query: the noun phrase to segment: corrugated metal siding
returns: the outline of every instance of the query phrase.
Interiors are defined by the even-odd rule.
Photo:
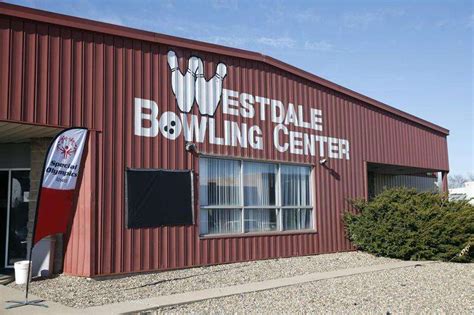
[[[151,270],[181,268],[190,266],[332,252],[353,249],[344,234],[341,216],[348,199],[367,196],[366,161],[448,171],[446,135],[382,110],[359,100],[264,63],[238,58],[87,31],[0,15],[0,120],[55,126],[79,125],[92,129],[87,171],[67,251],[64,268],[67,273],[87,276]],[[317,233],[229,237],[200,239],[198,226],[129,230],[124,227],[124,167],[146,168],[193,169],[197,172],[195,187],[198,187],[198,160],[185,152],[183,136],[172,142],[161,136],[153,138],[138,137],[133,134],[133,98],[140,97],[157,101],[161,113],[168,110],[177,112],[176,102],[170,86],[170,74],[166,56],[170,47],[177,53],[181,70],[185,70],[189,56],[196,55],[204,60],[206,77],[212,77],[218,62],[225,62],[228,71],[224,88],[294,103],[322,109],[324,117],[324,135],[348,139],[351,144],[351,160],[329,160],[329,170],[318,165],[319,157],[291,155],[274,150],[271,140],[266,142],[264,151],[211,145],[207,142],[198,145],[198,150],[207,154],[315,164],[315,209]],[[272,139],[273,123],[268,119],[260,124],[258,111],[254,119],[234,118],[239,122],[261,125],[266,139]],[[224,116],[219,110],[215,117],[218,128],[222,134]],[[196,222],[199,222],[198,200],[196,200]],[[199,110],[194,106],[192,113],[197,114]]]
[[[94,232],[93,215],[96,209],[94,198],[95,184],[93,181],[92,173],[95,168],[95,162],[92,157],[96,141],[94,135],[89,137],[86,159],[84,163],[83,176],[80,183],[80,187],[76,209],[70,233],[66,237],[65,241],[64,264],[64,273],[68,274],[87,275],[93,274],[92,266],[94,266],[93,261],[92,249],[93,243],[92,236]]]

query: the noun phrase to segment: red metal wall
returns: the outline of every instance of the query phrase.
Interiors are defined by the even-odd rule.
[[[353,249],[344,234],[340,213],[348,208],[347,199],[366,196],[366,162],[401,165],[434,170],[448,170],[446,130],[388,107],[330,83],[301,71],[299,75],[292,67],[271,59],[267,62],[254,60],[255,54],[229,49],[177,39],[90,22],[2,4],[0,10],[0,120],[52,126],[84,126],[92,129],[86,170],[65,257],[64,273],[86,276],[179,268],[200,265],[340,251]],[[157,101],[161,113],[168,110],[178,112],[170,84],[170,74],[166,55],[170,48],[176,51],[182,72],[186,69],[189,56],[197,55],[204,61],[207,79],[213,75],[217,62],[225,62],[228,72],[223,88],[279,100],[285,103],[303,104],[323,110],[323,135],[350,140],[350,160],[329,159],[331,171],[318,165],[319,156],[293,155],[276,151],[271,141],[266,141],[264,150],[253,150],[198,143],[198,150],[206,154],[314,164],[315,208],[317,232],[210,238],[199,238],[199,226],[153,228],[134,230],[126,229],[124,222],[124,171],[126,167],[143,168],[192,169],[196,171],[196,188],[199,174],[198,159],[185,152],[183,136],[172,142],[160,135],[153,138],[135,136],[133,132],[133,100],[138,97]],[[232,119],[262,126],[265,139],[272,140],[274,124],[267,119],[263,124],[258,119],[258,112],[253,120],[224,115],[219,109],[215,117],[219,130],[223,130],[222,119]],[[200,222],[198,204],[196,199],[196,222]],[[192,113],[199,113],[195,105]]]

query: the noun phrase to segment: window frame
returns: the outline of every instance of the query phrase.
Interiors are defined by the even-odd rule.
[[[199,234],[203,238],[221,237],[244,236],[262,235],[271,234],[289,234],[316,233],[316,215],[314,195],[314,165],[305,163],[299,163],[252,159],[236,158],[224,156],[200,155],[198,159],[213,159],[230,160],[238,162],[240,167],[239,190],[240,194],[239,199],[240,204],[236,205],[228,205],[218,206],[216,205],[204,206],[199,203],[199,227],[201,225],[201,210],[241,209],[241,231],[237,233],[211,233],[203,234],[199,228]],[[244,191],[244,162],[268,164],[276,165],[275,205],[251,206],[245,206]],[[290,166],[309,167],[309,205],[305,206],[292,205],[286,206],[282,206],[281,181],[281,165]],[[272,231],[245,231],[245,211],[251,209],[275,209],[277,216],[277,229]],[[283,230],[283,211],[286,209],[297,209],[299,214],[300,209],[308,209],[312,210],[312,217],[311,228],[307,229],[301,229]],[[198,185],[200,188],[200,180]]]

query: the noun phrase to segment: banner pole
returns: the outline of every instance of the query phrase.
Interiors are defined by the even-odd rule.
[[[34,242],[36,230],[37,220],[37,215],[40,203],[41,193],[41,187],[44,177],[44,170],[49,152],[58,135],[62,133],[60,132],[51,142],[48,147],[46,151],[45,160],[44,158],[43,168],[38,186],[38,193],[36,205],[34,215],[31,239],[29,243],[28,255],[28,269],[26,286],[25,295],[25,301],[28,306],[29,285],[32,277],[31,273],[32,271],[32,251],[34,246]],[[45,301],[43,300],[37,300],[37,303]],[[46,305],[43,306],[47,307]]]
[[[46,152],[45,160],[43,164],[43,168],[38,188],[38,195],[35,210],[32,230],[31,239],[29,243],[28,258],[29,263],[28,268],[27,280],[25,294],[25,302],[28,303],[29,287],[30,282],[32,277],[31,273],[32,271],[32,252],[34,245],[34,241],[35,237],[38,213],[40,202],[42,188],[41,190],[41,186],[44,178],[44,170],[49,151],[51,147],[57,138],[58,135],[62,133],[61,131],[50,143]],[[36,303],[42,302],[45,300],[36,300]],[[46,307],[46,305],[40,305]]]
[[[25,296],[25,302],[28,303],[29,286],[31,278],[32,260],[32,256],[33,240],[33,236],[32,239],[30,243],[28,254],[28,262],[29,260],[28,269],[27,278]]]
[[[37,213],[39,205],[39,201],[41,196],[41,187],[39,187],[39,191],[37,201],[34,217],[33,224],[31,239],[29,243],[30,244],[27,255],[28,261],[28,266],[26,287],[25,294],[25,301],[18,301],[14,300],[6,301],[8,303],[13,303],[4,309],[10,309],[23,306],[29,305],[33,306],[48,307],[47,305],[40,303],[45,301],[42,299],[28,301],[29,293],[29,285],[31,280],[32,260],[32,251],[34,244],[34,240],[36,228],[37,220]],[[43,179],[44,170],[41,177],[40,186]],[[49,144],[48,151],[51,146],[53,144]],[[55,138],[52,143],[57,139]]]
[[[32,259],[31,261],[32,255],[33,244],[34,238],[34,233],[33,235],[30,244],[28,256],[28,262],[29,260],[28,269],[26,287],[25,296],[25,300],[23,301],[18,301],[14,300],[6,301],[7,303],[11,303],[13,304],[6,307],[4,308],[6,309],[10,309],[18,307],[30,305],[33,306],[38,306],[48,308],[48,306],[40,302],[44,302],[44,300],[42,299],[28,301],[29,290],[29,286],[31,278],[30,275],[32,266]],[[35,228],[34,226],[33,231]],[[36,217],[35,220],[36,222]]]

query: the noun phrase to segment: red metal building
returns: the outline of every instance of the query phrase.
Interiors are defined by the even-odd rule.
[[[69,235],[65,236],[63,272],[71,275],[90,276],[181,268],[203,265],[353,250],[346,237],[341,219],[343,211],[349,209],[348,199],[368,197],[376,176],[403,176],[407,179],[432,180],[431,173],[442,172],[444,190],[448,165],[447,140],[448,130],[262,54],[0,3],[0,155],[0,171],[4,160],[14,159],[13,146],[23,145],[30,155],[31,185],[34,185],[35,143],[66,127],[83,126],[91,130],[86,163],[73,224]],[[125,180],[127,168],[183,170],[192,170],[194,181],[194,225],[129,229],[126,224]],[[195,153],[185,149],[186,143],[194,143]],[[8,168],[9,176],[15,176],[15,168]],[[30,193],[29,208],[34,201]]]

